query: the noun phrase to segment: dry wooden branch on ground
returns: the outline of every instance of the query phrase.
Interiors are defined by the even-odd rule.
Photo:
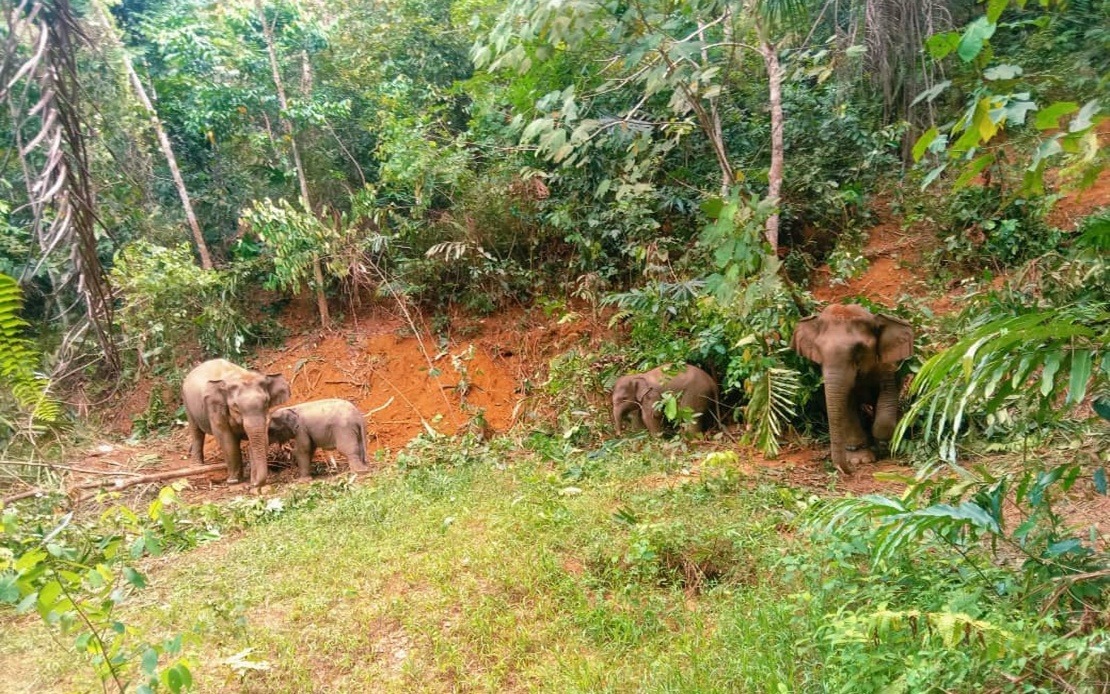
[[[213,464],[168,470],[124,479],[106,480],[80,483],[67,488],[65,493],[70,495],[73,491],[106,488],[104,489],[120,490],[145,483],[156,482],[218,472],[226,470],[226,465],[222,463]],[[0,499],[0,505],[4,505],[41,494],[49,493],[49,490],[33,489]]]

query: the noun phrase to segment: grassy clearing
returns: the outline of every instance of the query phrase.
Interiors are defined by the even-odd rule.
[[[806,492],[740,477],[728,457],[691,452],[674,443],[614,442],[593,453],[572,452],[561,440],[535,437],[521,451],[500,440],[487,447],[466,443],[420,443],[401,455],[397,466],[312,510],[293,510],[268,523],[195,550],[150,560],[145,569],[151,585],[129,602],[124,620],[141,625],[151,638],[193,633],[186,647],[200,691],[560,691],[760,692],[976,690],[999,679],[996,651],[1015,658],[1031,630],[1017,611],[966,568],[925,554],[916,561],[867,572],[866,538],[811,540],[797,528],[798,514],[815,500]],[[40,624],[27,620],[8,624],[0,660],[37,673],[32,690],[97,688],[81,662],[50,645]],[[956,638],[926,625],[957,613],[975,621]],[[260,669],[235,669],[227,659],[246,650]],[[922,610],[911,620],[884,616],[895,610]],[[684,474],[696,462],[698,475]]]
[[[400,466],[313,512],[292,512],[274,522],[192,552],[162,557],[147,568],[151,586],[131,604],[134,620],[167,635],[193,629],[199,637],[189,648],[202,691],[215,691],[237,682],[248,691],[385,691],[547,688],[564,691],[615,691],[633,688],[682,691],[715,689],[771,690],[805,681],[808,665],[791,654],[797,635],[783,585],[771,569],[787,540],[780,532],[789,518],[780,491],[770,487],[744,491],[731,477],[696,480],[681,474],[685,453],[638,452],[636,442],[591,459],[580,455],[568,463],[545,461],[537,454],[510,456],[506,449],[456,450],[442,455],[430,448],[407,455]],[[250,659],[270,665],[241,678],[219,660],[253,647]],[[3,647],[9,659],[46,657],[31,639]],[[78,668],[77,662],[43,661],[43,672],[55,677]]]

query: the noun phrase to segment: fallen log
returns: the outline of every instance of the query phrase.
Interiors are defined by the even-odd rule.
[[[145,483],[157,482],[217,472],[226,471],[226,465],[221,463],[169,470],[121,479],[86,482],[69,487],[64,491],[68,495],[76,491],[94,489],[106,489],[119,490]],[[50,490],[38,489],[32,489],[0,499],[0,505],[4,505],[41,494],[47,494]]]

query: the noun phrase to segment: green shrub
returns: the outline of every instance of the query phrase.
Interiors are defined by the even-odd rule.
[[[184,346],[198,349],[207,355],[230,357],[242,356],[249,345],[261,341],[266,335],[263,326],[253,323],[246,317],[244,306],[250,301],[248,280],[251,268],[239,264],[229,269],[205,271],[196,265],[188,244],[168,248],[137,240],[117,254],[110,276],[122,299],[117,314],[123,338],[134,348],[140,364],[156,364],[168,361],[174,351]]]
[[[994,270],[1016,266],[1025,261],[1059,249],[1063,237],[1058,229],[1048,227],[1044,219],[1048,208],[1046,198],[1006,197],[998,187],[971,187],[960,190],[950,197],[942,226],[938,233],[940,244],[933,258],[934,264],[948,266],[954,263],[959,267],[968,269],[984,267]]]

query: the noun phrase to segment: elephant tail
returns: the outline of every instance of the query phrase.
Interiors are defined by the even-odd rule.
[[[358,428],[358,443],[357,450],[360,460],[363,464],[367,464],[366,445],[366,428],[364,422],[360,422]]]

